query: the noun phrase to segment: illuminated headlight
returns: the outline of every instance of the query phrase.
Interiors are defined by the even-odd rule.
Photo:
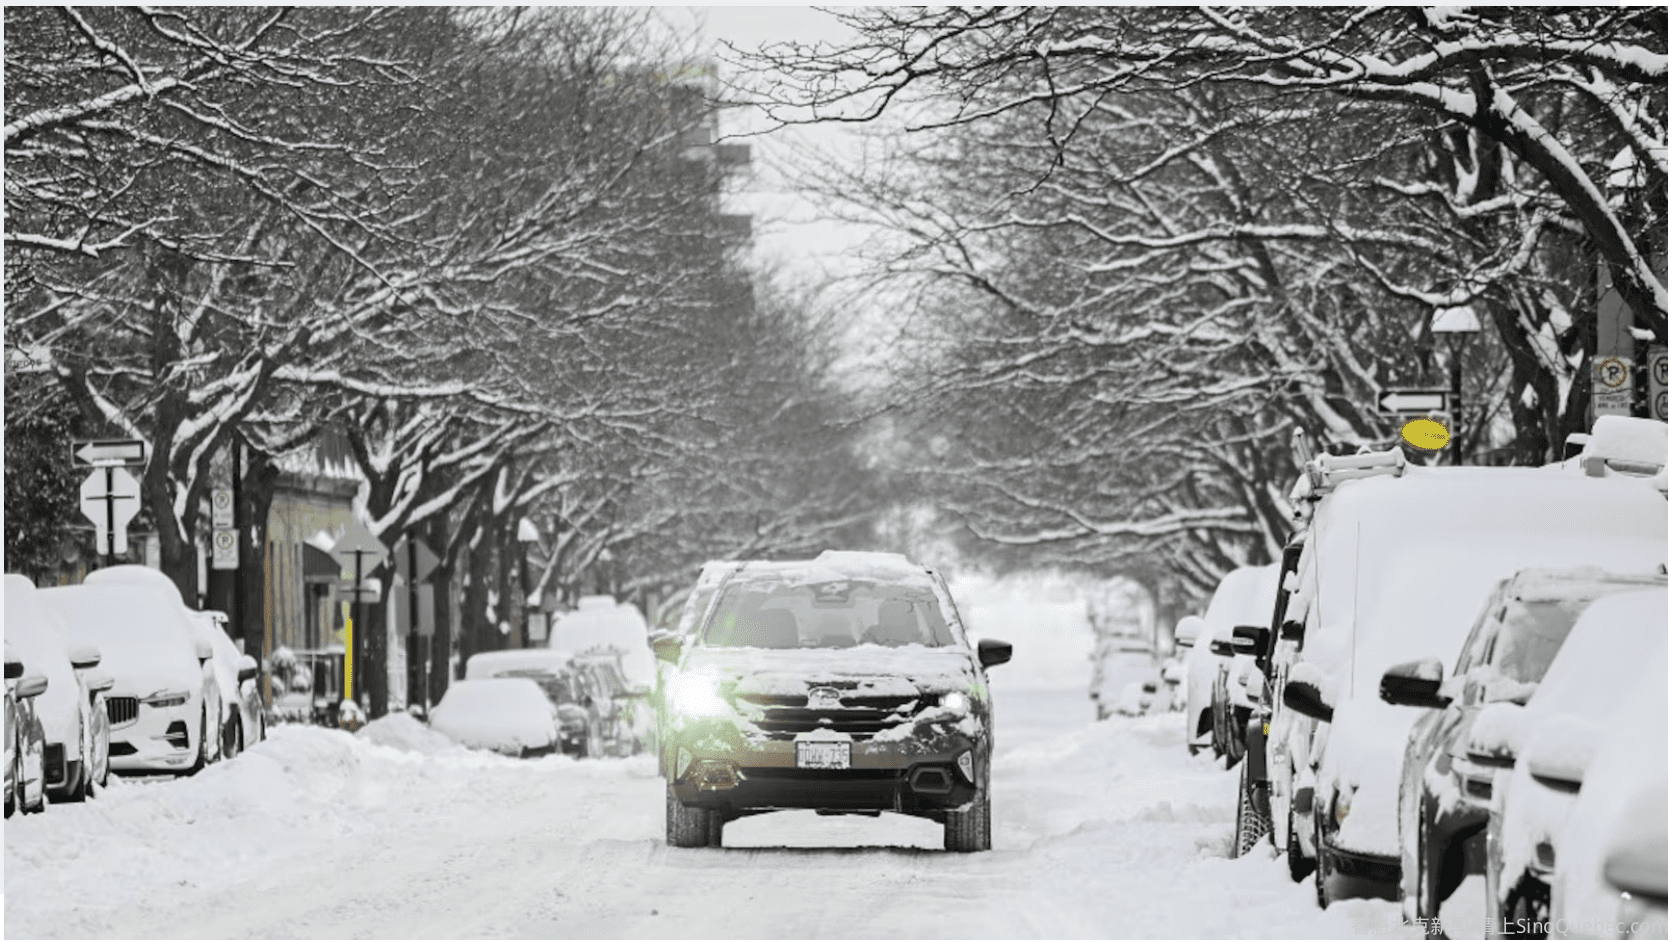
[[[1355,786],[1343,784],[1339,784],[1333,801],[1333,815],[1338,826],[1342,825],[1350,813],[1352,803],[1356,790]]]
[[[941,707],[958,716],[963,716],[969,713],[971,706],[969,695],[959,691],[953,691],[942,695],[940,702]]]
[[[732,708],[718,693],[715,679],[711,676],[699,674],[693,675],[682,674],[671,678],[668,688],[668,700],[673,710],[687,717],[717,717],[729,714]]]
[[[149,696],[142,701],[147,705],[156,708],[163,708],[181,706],[188,702],[189,694],[184,692],[159,692]]]

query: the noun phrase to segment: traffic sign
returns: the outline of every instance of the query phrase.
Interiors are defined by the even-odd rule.
[[[225,529],[234,527],[233,510],[233,496],[230,488],[216,488],[211,491],[212,527],[216,528]]]
[[[388,548],[361,522],[355,520],[350,523],[342,536],[334,544],[330,552],[339,560],[344,576],[352,581],[357,574],[362,578],[382,564],[388,556]]]
[[[1390,414],[1413,413],[1425,413],[1448,410],[1449,390],[1437,388],[1388,389],[1380,393],[1377,400],[1379,411]]]
[[[1594,417],[1605,415],[1631,415],[1633,387],[1631,382],[1632,369],[1628,358],[1613,356],[1594,356],[1593,361],[1593,379],[1592,402]]]
[[[73,440],[72,445],[72,460],[74,464],[93,467],[143,465],[145,461],[145,442],[135,439],[100,439],[96,440]]]
[[[435,631],[434,594],[434,584],[421,582],[414,587],[419,609],[416,630],[419,637],[432,637]],[[411,619],[411,605],[409,587],[403,584],[399,584],[392,588],[390,597],[393,604],[396,621],[396,630],[398,634],[406,634],[414,631],[415,627]]]
[[[127,524],[138,512],[141,501],[139,481],[122,468],[111,465],[93,471],[80,487],[80,504],[82,512],[94,525],[96,537],[96,551],[100,554],[124,554],[128,551]]]
[[[440,561],[424,541],[405,537],[395,545],[393,556],[396,571],[405,579],[422,583],[433,573]],[[416,556],[417,574],[415,578],[410,571],[414,556]]]
[[[239,556],[235,529],[217,528],[213,530],[212,547],[212,557],[211,568],[218,570],[237,570]]]

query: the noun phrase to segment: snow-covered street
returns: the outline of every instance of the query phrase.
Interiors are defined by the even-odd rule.
[[[1000,691],[994,852],[957,856],[941,851],[938,824],[888,813],[876,819],[782,812],[729,823],[723,849],[676,850],[664,844],[662,785],[651,757],[586,762],[558,756],[523,762],[460,749],[401,715],[351,734],[310,727],[284,727],[241,758],[184,781],[117,782],[93,802],[7,822],[5,931],[8,937],[1355,937],[1412,937],[1389,902],[1353,901],[1317,911],[1311,884],[1293,885],[1269,850],[1229,861],[1236,775],[1186,751],[1180,713],[1093,722],[1091,705],[1081,689]]]

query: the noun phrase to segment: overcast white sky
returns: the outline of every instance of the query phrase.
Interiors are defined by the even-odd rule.
[[[869,236],[864,229],[831,221],[817,205],[794,191],[785,178],[785,167],[795,149],[814,147],[824,153],[842,154],[857,149],[847,127],[818,126],[777,131],[747,138],[753,149],[753,170],[735,198],[738,211],[753,214],[757,257],[801,278],[817,279],[823,274],[851,273],[858,264],[850,251]],[[723,40],[749,50],[774,41],[841,41],[853,35],[830,14],[803,6],[763,5],[723,7],[662,7],[660,13],[678,31],[702,30],[718,59]],[[764,123],[736,110],[722,115],[722,134],[740,134],[760,130]]]

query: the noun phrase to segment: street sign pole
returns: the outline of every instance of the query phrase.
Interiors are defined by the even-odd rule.
[[[363,574],[362,566],[364,551],[358,548],[354,551],[355,558],[354,598],[352,604],[352,624],[361,624],[361,586]],[[363,658],[355,657],[356,670],[359,671],[359,663]],[[355,636],[354,641],[356,645],[360,644],[360,639]]]
[[[107,568],[111,565],[115,547],[114,476],[114,466],[106,466],[104,470],[105,476],[105,487],[106,531],[108,535],[105,545],[107,551],[102,560],[102,567]]]
[[[1462,465],[1462,424],[1463,420],[1462,401],[1462,365],[1459,353],[1456,348],[1451,359],[1451,409],[1452,423],[1450,449],[1452,464],[1457,467]]]
[[[419,662],[419,643],[418,542],[416,536],[410,536],[406,539],[408,610],[409,614],[408,637],[408,667],[409,671],[408,700],[409,706],[422,702],[419,697],[422,678],[428,673]]]

